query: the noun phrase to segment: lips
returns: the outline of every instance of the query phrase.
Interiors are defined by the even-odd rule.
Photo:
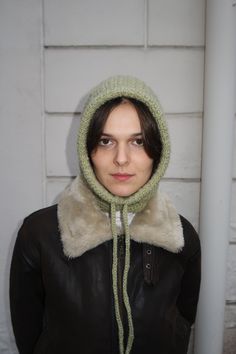
[[[135,175],[131,174],[121,173],[117,173],[115,174],[111,174],[111,176],[115,179],[119,181],[126,181],[130,179]]]

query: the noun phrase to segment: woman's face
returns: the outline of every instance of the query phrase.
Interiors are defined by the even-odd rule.
[[[131,103],[127,102],[121,104],[113,109],[109,115],[105,124],[102,135],[96,148],[91,154],[91,158],[95,174],[99,182],[109,191],[115,195],[124,197],[129,196],[141,188],[149,179],[152,173],[153,160],[147,154],[143,145],[142,133],[139,118],[134,106]]]

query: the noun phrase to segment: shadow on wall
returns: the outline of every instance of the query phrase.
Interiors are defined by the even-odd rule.
[[[74,112],[72,115],[72,119],[71,124],[68,135],[67,135],[65,143],[65,148],[66,160],[69,173],[68,174],[69,181],[65,184],[65,188],[70,184],[73,178],[79,174],[79,164],[77,152],[77,140],[81,114],[87,101],[91,91],[90,91],[80,99],[77,106],[76,107]],[[53,199],[52,204],[57,204],[64,189],[63,187],[63,190]],[[58,176],[61,177],[63,176]],[[66,178],[67,180],[67,175]]]
[[[73,114],[73,117],[72,122],[66,142],[66,158],[68,167],[70,174],[70,176],[74,176],[78,174],[79,172],[79,165],[77,151],[77,139],[79,126],[80,122],[81,112],[83,111],[85,104],[87,101],[91,91],[88,92],[88,93],[81,98]]]

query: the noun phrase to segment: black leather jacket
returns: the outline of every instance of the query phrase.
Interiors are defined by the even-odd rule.
[[[110,239],[90,248],[78,257],[65,255],[65,245],[59,227],[57,205],[37,211],[25,219],[17,237],[12,260],[10,282],[10,300],[12,321],[17,345],[21,354],[119,354],[118,334],[114,310],[112,286],[112,240]],[[175,253],[147,243],[131,240],[131,261],[128,279],[128,291],[134,326],[135,337],[131,354],[185,354],[187,350],[191,326],[195,319],[200,283],[200,248],[198,236],[190,223],[180,216],[184,241],[184,246],[181,251]],[[120,235],[118,251],[119,264],[118,275],[118,289],[120,293],[120,307],[123,323],[126,323],[126,313],[122,301],[122,293],[121,289],[124,260],[124,239]],[[127,338],[127,326],[125,326],[125,338]],[[87,228],[91,227],[88,221]],[[91,215],[91,207],[88,214]],[[97,230],[100,224],[96,224]]]

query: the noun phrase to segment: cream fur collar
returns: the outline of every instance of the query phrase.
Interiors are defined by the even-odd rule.
[[[86,186],[82,182],[78,176],[64,191],[58,204],[58,217],[64,254],[70,258],[74,258],[78,256],[112,238],[109,218],[107,214],[101,211],[97,204],[94,196]],[[135,215],[130,225],[130,234],[132,239],[138,242],[144,242],[156,246],[161,247],[171,252],[176,253],[180,251],[184,245],[184,240],[182,227],[180,218],[170,200],[163,194],[159,192],[149,202],[144,210]]]

